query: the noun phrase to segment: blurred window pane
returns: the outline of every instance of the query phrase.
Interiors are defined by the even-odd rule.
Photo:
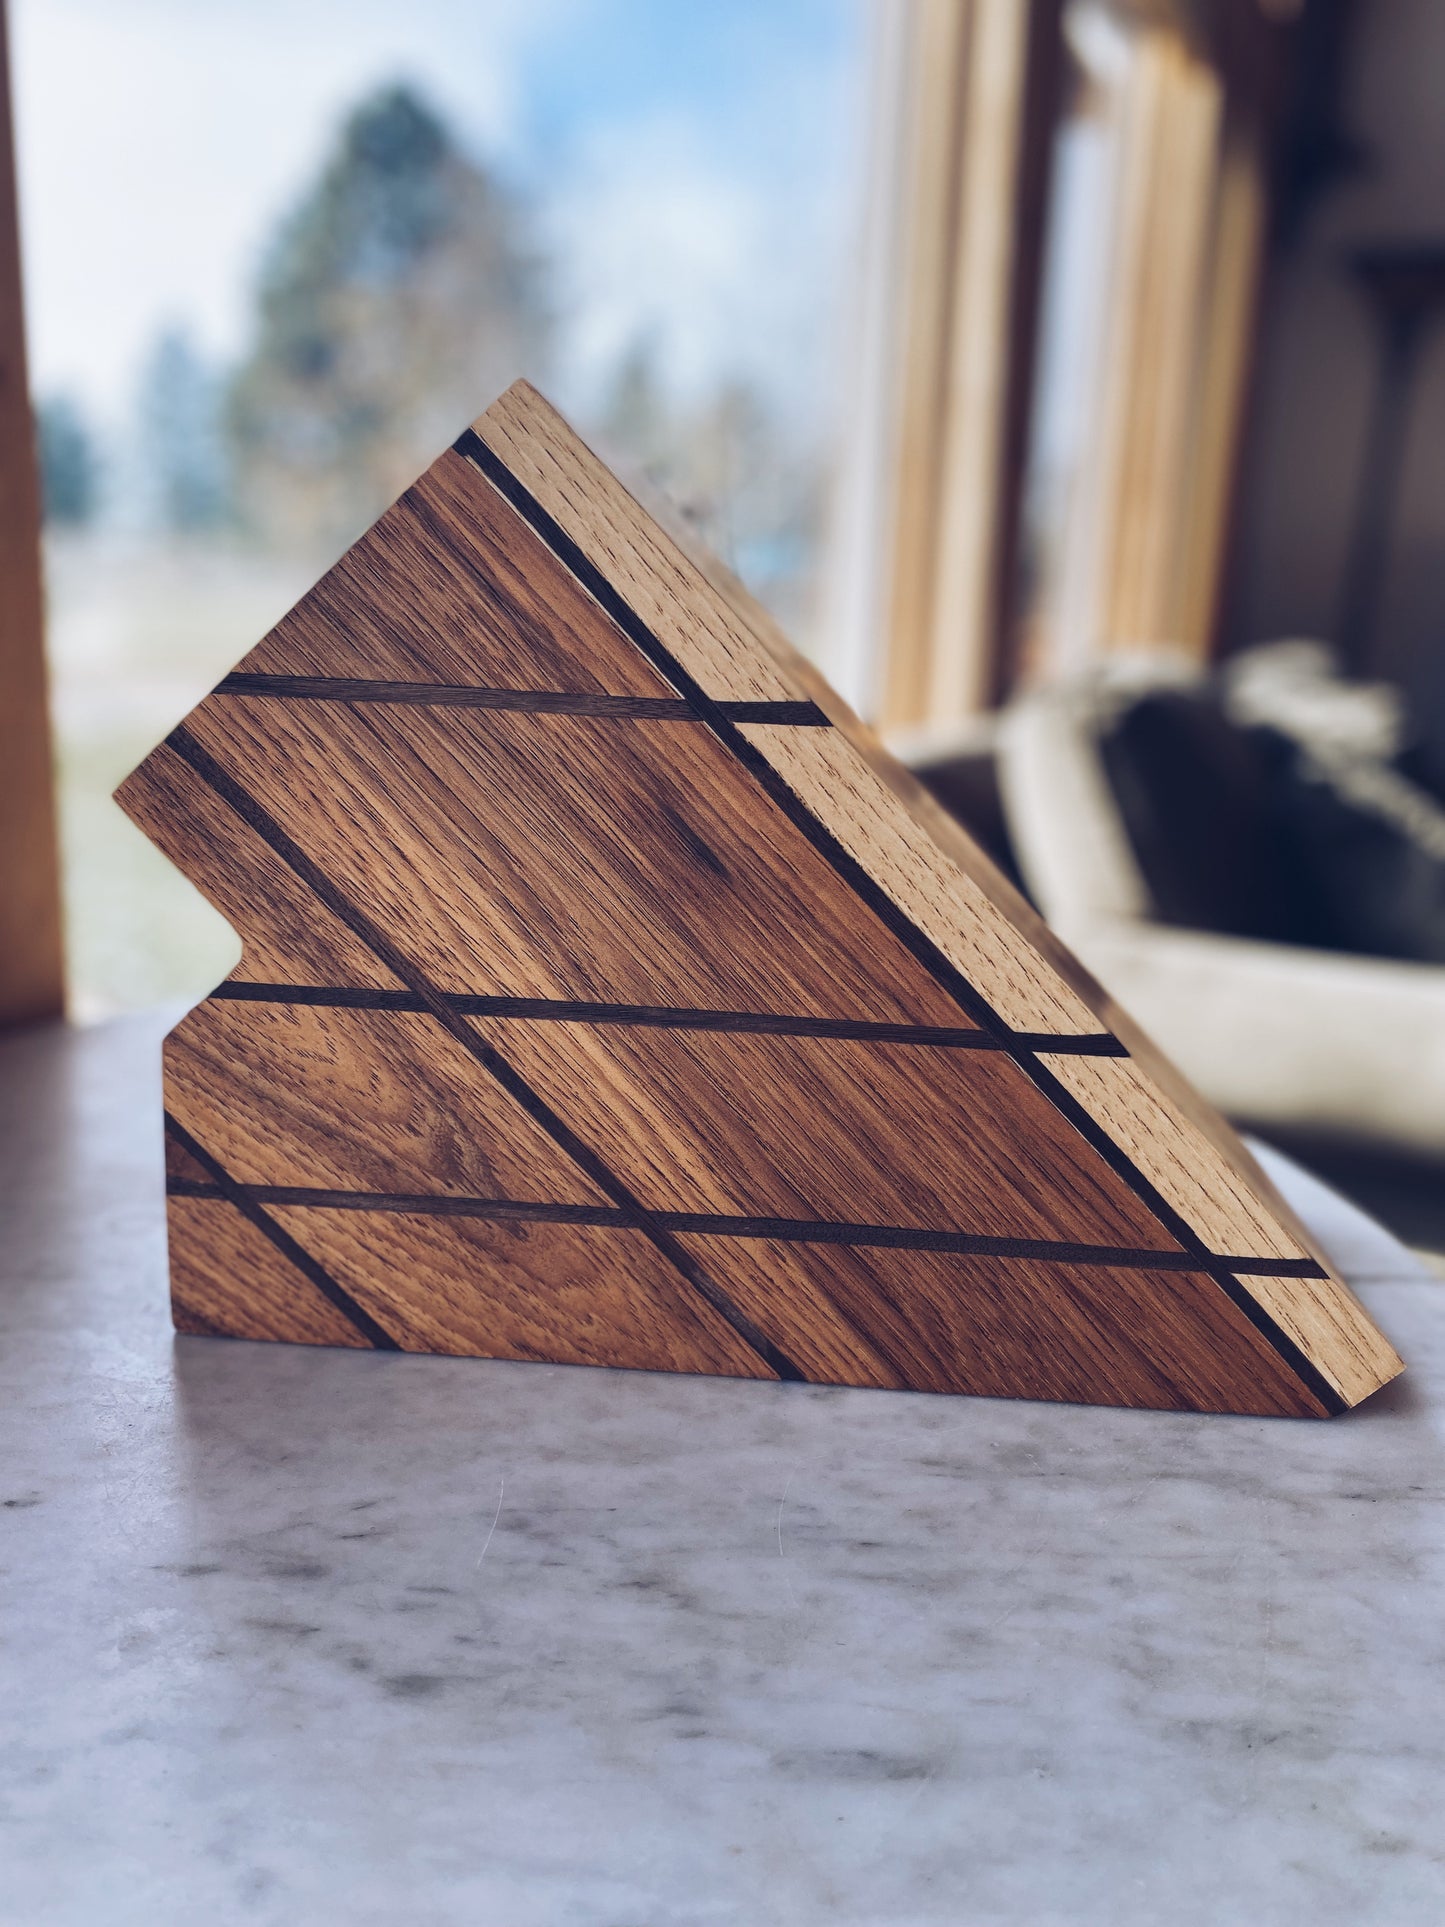
[[[109,803],[112,787],[463,425],[519,374],[535,378],[625,472],[667,496],[807,646],[836,418],[860,175],[865,12],[862,0],[731,0],[727,7],[678,7],[665,0],[387,0],[127,0],[14,0],[12,23],[31,356],[44,473],[51,660],[60,770],[72,1000],[81,1017],[204,992],[234,961],[235,938]]]

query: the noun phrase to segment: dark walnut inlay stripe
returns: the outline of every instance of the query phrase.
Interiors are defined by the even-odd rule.
[[[168,1195],[197,1197],[208,1196],[230,1203],[319,1291],[376,1350],[401,1350],[397,1340],[366,1310],[262,1208],[262,1203],[248,1188],[236,1183],[222,1165],[169,1111],[164,1118],[166,1137],[191,1163],[207,1173],[210,1182],[206,1186],[183,1179],[167,1178]]]
[[[695,709],[686,699],[579,692],[545,691],[373,679],[232,672],[217,685],[214,694],[355,703],[388,703],[622,719],[702,721]],[[812,701],[740,701],[721,705],[730,720],[819,728],[832,727],[828,718]]]
[[[982,1235],[950,1231],[820,1220],[755,1217],[652,1209],[645,1220],[672,1232],[742,1239],[894,1249],[1156,1271],[1199,1272],[1198,1261],[1188,1252]],[[636,1229],[643,1228],[643,1215],[623,1208],[434,1194],[369,1193],[299,1186],[249,1185],[235,1187],[259,1205],[287,1206]],[[1237,1273],[1254,1276],[1301,1277],[1316,1275],[1308,1259],[1242,1257],[1220,1259]],[[174,1176],[166,1185],[170,1196],[213,1197],[223,1194],[202,1180]]]
[[[438,992],[445,1005],[461,1014],[635,1027],[798,1036],[898,1043],[954,1049],[1005,1050],[1005,1040],[983,1030],[762,1013]],[[415,993],[362,987],[278,984],[226,981],[210,994],[213,1000],[424,1013],[428,1007]],[[1128,1056],[1127,1048],[1112,1034],[1009,1033],[1012,1043],[1055,1054],[1112,1057]]]

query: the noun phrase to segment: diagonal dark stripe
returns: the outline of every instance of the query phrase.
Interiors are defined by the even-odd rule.
[[[285,1256],[376,1349],[401,1351],[398,1341],[263,1209],[252,1188],[237,1183],[219,1162],[170,1112],[165,1113],[165,1132],[211,1175],[217,1196],[230,1203]],[[203,1195],[199,1187],[179,1191],[173,1181],[167,1187],[169,1195]]]
[[[453,450],[472,461],[593,596],[659,672],[669,680],[842,879],[975,1022],[998,1037],[1015,1062],[1183,1249],[1187,1250],[1329,1413],[1343,1411],[1344,1401],[1294,1341],[1240,1283],[1122,1149],[1027,1048],[1018,1043],[991,1004],[860,865],[650,629],[540,503],[472,428],[465,430]],[[1312,1276],[1327,1275],[1317,1266]]]
[[[944,1048],[997,1051],[1006,1048],[999,1038],[979,1028],[958,1028],[665,1006],[650,1006],[461,993],[437,992],[442,1001],[461,1014],[589,1024],[874,1041]],[[363,987],[295,985],[227,981],[211,993],[212,1000],[420,1012],[428,1007],[412,992]],[[1031,1048],[1065,1054],[1110,1057],[1127,1056],[1126,1048],[1110,1034],[1013,1033],[1014,1041],[1026,1040]]]
[[[855,1222],[674,1211],[650,1209],[650,1221],[672,1232],[738,1239],[896,1249],[1147,1271],[1200,1272],[1195,1256],[1175,1249],[1106,1246],[1059,1240],[1014,1238],[919,1227],[904,1227]],[[638,1213],[621,1208],[442,1194],[375,1193],[297,1186],[249,1185],[240,1188],[258,1204],[625,1229],[639,1229]],[[1222,1261],[1249,1275],[1288,1277],[1307,1275],[1307,1260],[1239,1257]],[[171,1179],[170,1195],[209,1196],[214,1189],[187,1179]]]
[[[442,997],[378,927],[358,909],[253,796],[222,767],[182,725],[165,741],[288,865],[299,878],[419,997],[426,1010],[477,1060],[592,1181],[623,1208],[636,1214],[637,1226],[692,1287],[720,1314],[780,1379],[800,1381],[805,1374],[743,1314],[669,1232],[656,1223],[630,1191],[492,1045],[480,1036]]]

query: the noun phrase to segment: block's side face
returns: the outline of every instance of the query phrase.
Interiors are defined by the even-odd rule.
[[[1132,1158],[1148,1179],[1195,1230],[1212,1252],[1291,1258],[1308,1257],[1306,1249],[1254,1193],[1240,1172],[1226,1168],[1202,1134],[1168,1104],[1133,1058],[1091,1059],[1040,1051],[1040,1062]]]
[[[972,1022],[888,931],[858,942],[856,903],[834,872],[707,731],[693,723],[214,695],[187,719],[186,730],[439,990],[961,1025]]]
[[[185,1195],[200,1190],[208,1192],[216,1188],[212,1171],[174,1135],[168,1131],[164,1140],[164,1163],[168,1195]],[[168,1109],[170,1093],[166,1092]]]
[[[1300,1277],[1238,1277],[1237,1282],[1333,1388],[1345,1409],[1357,1405],[1404,1371],[1403,1361],[1340,1278],[1323,1265],[1324,1275]]]
[[[523,486],[591,566],[599,571],[707,697],[724,704],[741,698],[815,701],[844,717],[850,728],[804,729],[765,722],[739,722],[740,733],[776,770],[818,821],[997,1007],[1006,1021],[1023,1030],[1098,1032],[1099,1014],[1020,931],[1015,913],[1032,916],[1013,891],[1001,905],[990,886],[1008,887],[959,829],[955,841],[976,856],[980,873],[962,867],[903,799],[903,791],[918,788],[899,770],[900,789],[889,788],[877,768],[892,763],[878,745],[866,759],[851,736],[867,733],[791,652],[775,660],[767,647],[767,631],[681,553],[536,392],[518,382],[475,425],[477,436]]]
[[[659,1210],[870,1224],[896,1228],[1175,1252],[1180,1249],[1144,1204],[1092,1152],[1004,1053],[847,1039],[692,1032],[478,1018],[470,1020],[605,1159],[643,1202]]]
[[[1101,1024],[1093,1009],[1047,964],[1015,924],[976,880],[957,866],[839,730],[795,731],[767,724],[744,724],[741,731],[804,807],[817,816],[842,847],[879,884],[894,905],[983,996],[1008,1026],[1023,1032],[1099,1033]]]
[[[1403,1369],[1395,1353],[1340,1281],[1327,1274],[1292,1222],[1280,1215],[1244,1146],[1192,1091],[1181,1102],[1177,1072],[1163,1089],[1148,1060],[1053,1051],[1041,1039],[1033,1060],[1112,1144],[1211,1254],[1306,1261],[1324,1277],[1237,1275],[1237,1282],[1348,1406],[1359,1402]],[[744,732],[806,805],[823,817],[851,854],[885,883],[889,894],[1015,1030],[1066,1032],[1098,1025],[1099,1018],[973,877],[953,863],[844,733],[787,731],[772,725],[743,725]],[[1111,1021],[1118,1015],[1101,999]]]
[[[591,568],[601,572],[707,696],[717,701],[751,690],[749,663],[765,666],[757,686],[810,698],[841,727],[808,731],[765,720],[739,721],[739,733],[821,829],[1013,1032],[1087,1035],[1112,1028],[1116,1012],[1100,990],[957,827],[946,822],[806,665],[774,643],[769,623],[739,595],[701,573],[646,517],[540,397],[520,383],[475,425],[490,459],[506,466]],[[1320,1271],[1227,1126],[1174,1075],[1151,1078],[1146,1068],[1082,1056],[1077,1078],[1062,1078],[1053,1059],[1037,1059],[1040,1086],[1051,1090],[1077,1125],[1104,1142],[1111,1163],[1126,1165],[1201,1254],[1281,1261]],[[1399,1361],[1336,1279],[1216,1272],[1216,1283],[1253,1303],[1286,1344],[1345,1403],[1353,1403],[1395,1374]]]
[[[181,1333],[733,1376],[773,1377],[773,1370],[707,1301],[679,1287],[674,1268],[643,1233],[626,1226],[447,1215],[442,1196],[421,1214],[397,1208],[406,1202],[335,1205],[326,1191],[296,1202],[297,1193],[237,1182],[173,1120],[168,1141],[168,1209],[174,1323]]]
[[[1278,1214],[1264,1187],[1258,1185],[1252,1159],[1227,1162],[1194,1120],[1175,1106],[1136,1059],[1105,1060],[1042,1054],[1040,1060],[1131,1158],[1215,1254],[1302,1260],[1313,1255],[1292,1224]],[[1239,1280],[1332,1384],[1347,1405],[1354,1405],[1400,1373],[1401,1361],[1343,1283],[1334,1277],[1274,1277],[1263,1275]]]
[[[685,1235],[684,1242],[766,1334],[787,1345],[808,1377],[823,1382],[906,1387],[913,1390],[1117,1405],[1133,1408],[1320,1418],[1327,1409],[1207,1275],[1029,1259],[1008,1261],[927,1251]]]

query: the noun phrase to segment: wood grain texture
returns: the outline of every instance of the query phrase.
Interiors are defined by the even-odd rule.
[[[949,861],[936,842],[840,732],[780,731],[771,725],[743,725],[744,732],[804,803],[826,795],[828,827],[865,869],[882,880],[890,896],[988,1000],[1007,1024],[1026,1031],[1098,1031],[1098,1018],[1080,996],[1050,970],[1013,921],[971,877]]]
[[[682,665],[718,700],[788,699],[798,693],[783,667],[757,648],[723,593],[705,578],[679,546],[639,506],[615,478],[528,383],[518,381],[474,425],[476,432],[565,530]]]
[[[295,875],[281,859],[164,743],[118,789],[115,799],[233,926],[244,947],[233,981],[332,984],[398,989],[400,981]]]
[[[262,1233],[224,1200],[171,1196],[167,1208],[174,1320],[177,1330],[203,1336],[220,1335],[287,1342],[365,1348],[369,1342]]]
[[[377,1193],[427,1193],[549,1199],[561,1203],[603,1203],[604,1196],[479,1063],[424,1015],[260,1005],[210,1000],[194,1009],[167,1038],[164,1061],[168,1107],[242,1185],[302,1185]]]
[[[324,858],[330,876],[397,939],[438,989],[954,1024],[968,1019],[886,931],[865,948],[856,942],[857,907],[847,890],[780,812],[755,805],[753,786],[715,738],[695,725],[377,705],[289,704],[214,697],[188,720],[188,729],[238,780],[256,785],[287,832]]]
[[[182,1187],[197,1187],[214,1193],[215,1181],[213,1174],[168,1131],[164,1143],[164,1161],[168,1190],[172,1192]]]
[[[1308,1254],[1302,1233],[1270,1206],[1268,1188],[1256,1180],[1254,1160],[1221,1169],[1208,1137],[1195,1121],[1169,1104],[1144,1067],[1133,1059],[1086,1059],[1042,1052],[1039,1059],[1121,1146],[1213,1252],[1302,1257]],[[1394,1373],[1394,1354],[1352,1295],[1329,1279],[1274,1279],[1262,1275],[1251,1280],[1250,1291],[1305,1352],[1328,1359],[1327,1376],[1343,1398],[1353,1403]]]
[[[678,1293],[670,1267],[638,1232],[544,1225],[497,1225],[474,1221],[282,1207],[274,1213],[283,1226],[398,1338],[403,1349],[635,1369],[766,1377],[771,1373],[706,1304]]]
[[[493,491],[475,489],[473,473],[461,457],[448,450],[236,668],[247,673],[325,675],[526,689],[664,696],[674,693],[538,539]]]
[[[1356,1299],[1331,1273],[1320,1277],[1274,1278],[1266,1275],[1239,1280],[1254,1301],[1308,1358],[1321,1360],[1320,1373],[1347,1407],[1357,1404],[1403,1369],[1397,1355]]]
[[[182,1329],[644,1368],[1292,1415],[1337,1411],[1392,1375],[1394,1357],[1299,1237],[1220,1121],[1208,1119],[956,828],[942,823],[740,590],[663,535],[531,390],[516,388],[448,453],[123,786],[120,800],[237,925],[245,951],[235,978],[179,1025],[165,1051],[176,1317]]]
[[[561,1108],[640,1197],[659,1209],[847,1221],[1147,1248],[1179,1249],[1143,1204],[1107,1169],[1006,1055],[959,1053],[835,1039],[677,1033],[474,1019],[474,1025],[507,1052],[532,1086]]]
[[[731,1296],[766,1331],[787,1330],[807,1376],[823,1381],[1170,1409],[1321,1415],[1324,1409],[1209,1278],[1194,1274],[1115,1271],[1013,1259],[1004,1268],[989,1260],[931,1253],[720,1240],[703,1236],[684,1240],[726,1282]]]
[[[1283,1257],[1306,1256],[1304,1244],[1281,1223],[1253,1191],[1243,1171],[1228,1171],[1222,1180],[1215,1172],[1210,1146],[1200,1131],[1166,1103],[1141,1066],[1133,1059],[1082,1059],[1044,1051],[1038,1058],[1129,1155],[1157,1189],[1190,1224],[1211,1251],[1223,1254],[1246,1252]]]

